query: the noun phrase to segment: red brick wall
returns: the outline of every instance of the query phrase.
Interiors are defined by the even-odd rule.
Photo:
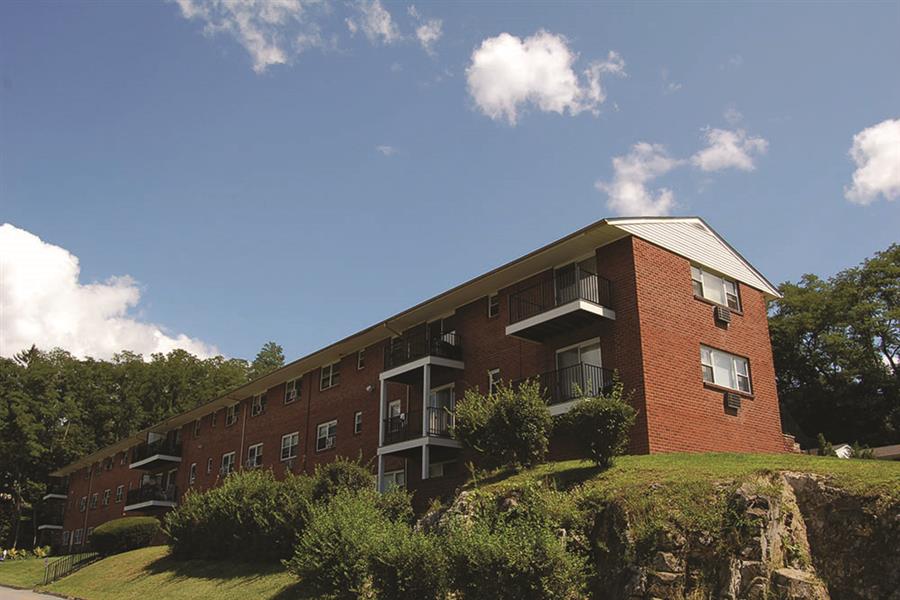
[[[632,238],[636,279],[645,385],[645,405],[650,452],[689,451],[784,452],[765,300],[761,292],[742,284],[739,289],[744,314],[734,314],[730,325],[726,328],[714,324],[712,305],[693,296],[689,261],[638,238]],[[729,414],[724,407],[724,391],[703,385],[700,362],[700,344],[749,358],[753,397],[744,397],[738,414]]]

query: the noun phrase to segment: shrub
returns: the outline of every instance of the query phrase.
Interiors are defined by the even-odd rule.
[[[380,549],[375,553],[370,561],[373,587],[379,597],[394,600],[440,600],[446,597],[448,589],[448,565],[445,553],[439,539],[435,536],[413,529],[405,523],[395,523],[386,529]]]
[[[109,555],[149,546],[160,530],[160,523],[155,517],[124,517],[107,522],[94,529],[90,542],[96,551],[103,555]]]
[[[583,398],[566,414],[560,418],[560,429],[568,434],[575,444],[600,467],[607,468],[612,465],[614,457],[623,453],[627,448],[630,430],[635,421],[636,411],[623,396],[623,386],[617,378],[609,394],[602,394],[596,397]]]
[[[339,457],[334,461],[324,464],[316,465],[312,495],[315,501],[325,501],[335,496],[338,492],[343,490],[354,491],[366,489],[374,489],[375,483],[375,478],[372,473],[357,461],[351,460],[343,457]]]
[[[269,470],[238,471],[228,476],[220,486],[201,493],[188,491],[180,505],[165,517],[165,529],[170,537],[173,554],[182,558],[229,558],[248,561],[260,561],[275,560],[289,557],[298,534],[304,527],[308,518],[313,483],[309,477],[289,475],[284,481],[277,481]]]
[[[412,507],[411,500],[411,494],[404,489],[394,488],[379,495],[377,499],[377,506],[381,511],[389,520],[404,523],[411,525],[415,522],[415,514]]]
[[[531,466],[543,460],[549,444],[548,435],[552,422],[549,410],[541,394],[540,385],[534,381],[528,381],[516,387],[501,383],[496,392],[483,395],[474,390],[467,390],[462,401],[458,404],[455,415],[454,435],[480,456],[480,461],[486,466]]]

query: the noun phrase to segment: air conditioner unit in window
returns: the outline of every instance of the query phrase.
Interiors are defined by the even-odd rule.
[[[297,391],[294,389],[290,389],[292,390],[288,390],[286,398],[287,402],[292,402],[296,400],[297,398]]]
[[[734,410],[740,409],[741,403],[741,395],[731,392],[727,392],[725,395],[725,402],[726,408]]]
[[[731,311],[729,307],[723,306],[716,306],[714,310],[714,317],[716,321],[721,322],[726,324],[731,322]]]

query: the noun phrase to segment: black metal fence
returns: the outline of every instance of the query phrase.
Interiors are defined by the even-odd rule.
[[[178,497],[178,488],[174,485],[165,486],[152,485],[145,485],[136,489],[128,490],[126,498],[126,506],[137,504],[149,501],[163,501],[176,502]]]
[[[611,286],[610,281],[577,265],[569,268],[557,270],[552,278],[548,278],[512,294],[509,298],[510,324],[518,322],[554,308],[579,299],[588,301],[599,305],[610,306]]]
[[[67,555],[52,561],[46,565],[44,573],[43,584],[46,585],[55,581],[98,559],[100,555],[96,552],[82,552]]]
[[[65,504],[61,502],[53,502],[40,505],[37,517],[37,525],[62,525],[63,521]]]
[[[459,335],[455,331],[428,337],[424,335],[418,336],[402,336],[391,340],[388,344],[385,354],[384,368],[387,370],[427,356],[434,356],[457,360],[461,360],[462,354]]]
[[[550,405],[561,403],[587,396],[592,396],[602,392],[607,392],[613,386],[613,370],[586,363],[578,363],[578,364],[544,373],[536,377]]]
[[[422,437],[423,425],[422,412],[410,412],[384,419],[384,444],[386,445],[417,438]],[[452,424],[452,414],[443,408],[435,407],[428,407],[425,414],[425,430],[429,436],[449,437]]]
[[[134,450],[132,456],[132,462],[137,462],[158,454],[180,457],[182,451],[180,442],[176,442],[166,438],[152,442],[139,445]]]
[[[67,495],[67,483],[63,482],[55,481],[51,481],[47,486],[45,494]]]

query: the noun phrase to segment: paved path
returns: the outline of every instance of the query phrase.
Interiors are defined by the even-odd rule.
[[[29,590],[19,590],[0,586],[0,600],[59,600],[58,597],[49,595],[36,593]]]

